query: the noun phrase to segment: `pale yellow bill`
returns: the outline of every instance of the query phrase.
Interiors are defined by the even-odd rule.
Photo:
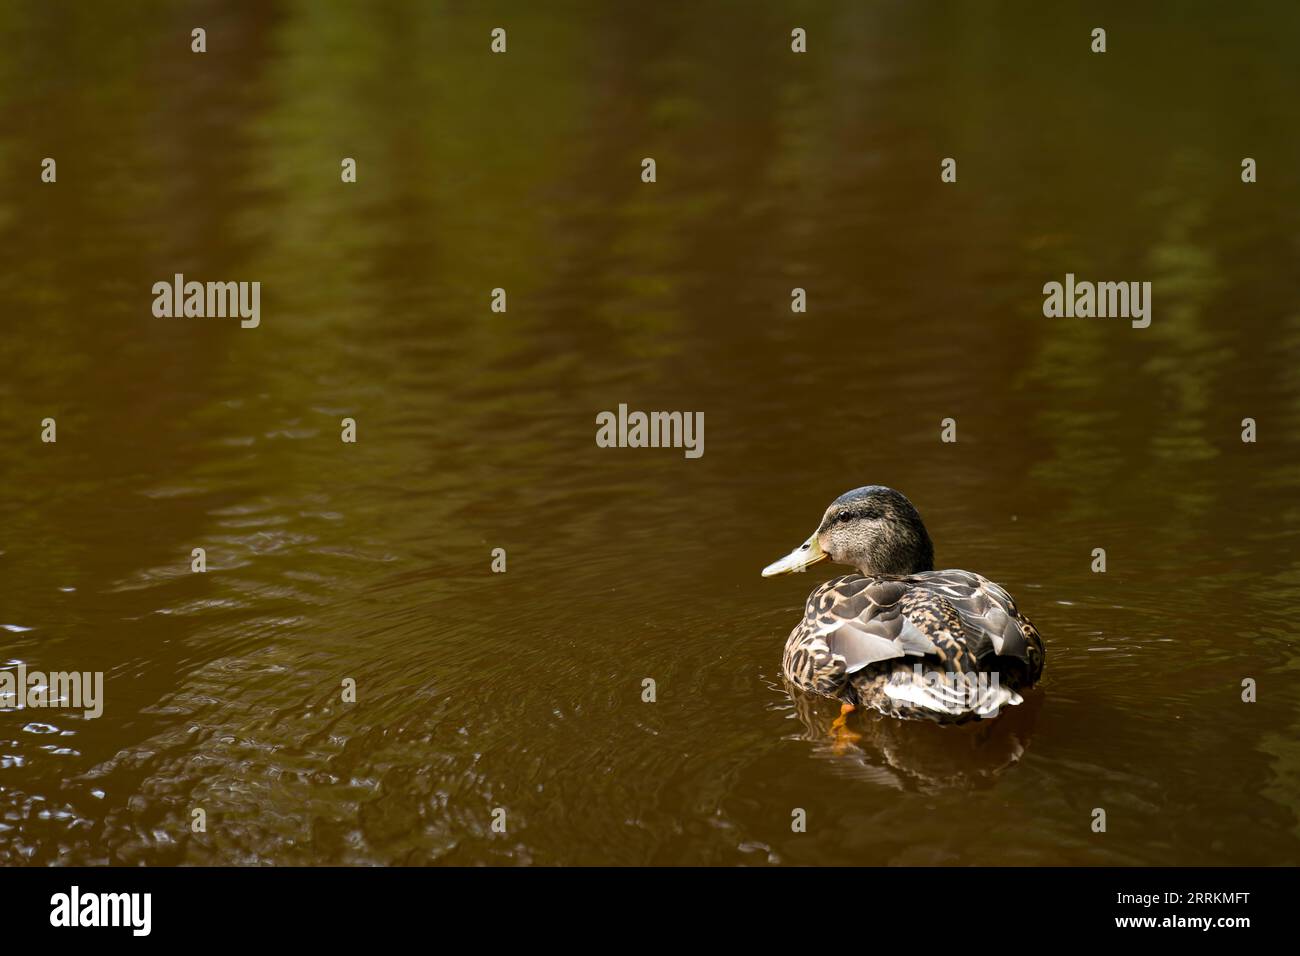
[[[766,567],[762,572],[762,576],[769,576],[800,571],[809,566],[830,557],[821,549],[815,532],[808,540],[789,554]]]

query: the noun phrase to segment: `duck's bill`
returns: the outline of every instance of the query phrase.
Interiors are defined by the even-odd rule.
[[[762,572],[762,576],[770,576],[801,571],[811,565],[826,559],[830,556],[823,551],[818,542],[815,532],[806,542],[783,558],[767,566]]]

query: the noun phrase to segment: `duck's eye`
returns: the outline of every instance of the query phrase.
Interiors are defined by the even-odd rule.
[[[836,516],[836,520],[840,522],[845,522],[851,520],[852,516],[850,512],[846,511],[842,511]]]

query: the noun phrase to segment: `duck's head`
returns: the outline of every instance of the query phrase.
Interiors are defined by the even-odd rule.
[[[866,486],[843,494],[828,507],[817,529],[801,546],[763,570],[763,577],[794,572],[826,559],[854,567],[867,576],[899,576],[933,570],[933,549],[931,541],[918,512],[904,495],[885,486]]]

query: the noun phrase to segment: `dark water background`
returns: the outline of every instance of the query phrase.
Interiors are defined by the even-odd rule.
[[[1299,9],[1294,4],[778,3],[4,3],[0,25],[0,665],[105,672],[107,703],[98,721],[64,710],[0,711],[0,861],[7,863],[522,863],[1211,864],[1300,862],[1300,670],[1295,651],[1300,542]],[[862,720],[857,746],[831,746],[832,702],[792,702],[780,684],[780,649],[819,573],[764,581],[758,570],[803,540],[835,494],[871,481],[903,489],[926,517],[942,565],[975,569],[1008,587],[1047,639],[1043,691],[996,722],[958,730]],[[262,325],[152,317],[150,286],[174,275],[262,282]],[[595,447],[594,416],[617,405],[705,412],[705,454]],[[1043,317],[1041,287],[1064,277],[1154,282],[1153,324]],[[509,29],[508,54],[488,53],[493,26]],[[359,183],[339,183],[341,157],[358,158]],[[810,53],[789,52],[791,27],[808,29]],[[957,418],[959,442],[939,443],[939,420]],[[808,314],[790,313],[791,287],[808,289]],[[1089,52],[1092,27],[1107,27],[1109,53]],[[191,548],[207,548],[208,574],[189,573]],[[58,159],[58,184],[38,181],[42,157]],[[958,158],[958,183],[939,183],[943,156]],[[208,29],[208,53],[189,52],[191,27]],[[357,418],[358,443],[339,442],[341,417]],[[1259,161],[1259,183],[1240,182],[1241,157]],[[58,444],[39,442],[43,417],[58,419]],[[657,158],[658,183],[639,182],[643,156]],[[509,292],[506,315],[487,309],[496,286]],[[1258,443],[1239,440],[1244,416],[1258,419]],[[494,547],[507,549],[508,573],[489,572]],[[358,681],[358,704],[339,702],[345,677]],[[1258,680],[1259,702],[1240,702],[1243,678]],[[208,833],[189,833],[193,808],[207,811]],[[1107,549],[1108,573],[1090,572],[1094,547]],[[1093,808],[1107,810],[1107,833],[1091,832]]]

